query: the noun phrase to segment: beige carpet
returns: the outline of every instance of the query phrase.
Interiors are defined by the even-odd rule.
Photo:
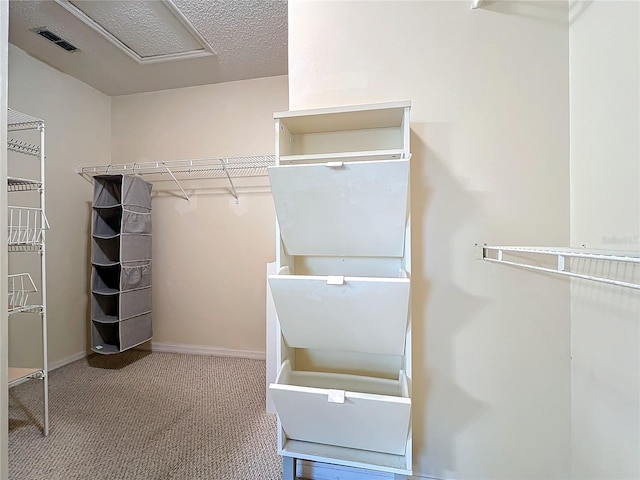
[[[34,380],[13,388],[9,393],[9,468],[11,480],[94,480],[162,480],[166,479],[275,480],[281,478],[281,460],[276,451],[276,418],[265,413],[265,361],[177,354],[143,352],[134,350],[114,357],[94,355],[50,372],[50,435],[46,438],[41,435],[41,382]]]

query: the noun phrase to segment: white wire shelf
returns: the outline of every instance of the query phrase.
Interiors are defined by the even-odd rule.
[[[30,313],[42,311],[42,305],[29,304],[29,295],[32,293],[37,292],[37,289],[30,274],[27,273],[16,274],[8,275],[8,314],[29,312]]]
[[[229,182],[232,194],[237,201],[238,196],[233,182],[233,178],[267,176],[267,167],[275,165],[275,155],[262,155],[258,156],[225,157],[198,159],[178,160],[159,162],[143,162],[123,164],[114,164],[98,166],[82,166],[76,168],[76,172],[91,183],[94,176],[123,174],[144,176],[146,180],[150,182],[173,181],[179,188],[185,198],[189,201],[189,196],[181,186],[180,180],[224,179]]]
[[[10,367],[8,369],[8,386],[11,387],[29,379],[44,379],[46,376],[45,370],[38,368]]]
[[[584,272],[587,270],[593,270],[596,265],[594,262],[614,262],[620,264],[630,264],[634,266],[640,263],[640,251],[625,251],[578,248],[511,246],[497,246],[484,245],[475,247],[481,249],[481,259],[490,262],[499,263],[543,272],[556,274],[640,290],[640,281],[616,279],[616,274],[620,274],[619,269],[608,269],[609,275],[601,274],[596,275]],[[554,258],[553,266],[546,265],[537,260],[540,256]],[[581,259],[583,262],[567,262],[567,259]],[[635,276],[640,277],[640,269]]]
[[[44,121],[41,119],[8,108],[7,127],[7,131],[15,131],[33,129],[40,129],[44,127]]]
[[[7,191],[11,192],[14,191],[26,191],[39,190],[42,186],[42,182],[35,180],[16,177],[7,177]]]
[[[8,206],[8,246],[13,251],[24,249],[41,248],[44,238],[44,231],[50,227],[43,210],[40,208],[16,206]],[[11,248],[16,246],[15,250]]]

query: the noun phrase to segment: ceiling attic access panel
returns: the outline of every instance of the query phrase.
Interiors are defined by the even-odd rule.
[[[288,255],[340,256],[355,257],[403,257],[407,209],[409,173],[409,159],[394,160],[351,162],[328,162],[324,164],[302,165],[287,165],[269,168],[269,177],[283,243]]]

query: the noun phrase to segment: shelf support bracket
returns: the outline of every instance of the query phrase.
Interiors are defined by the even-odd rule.
[[[237,204],[239,200],[239,199],[231,177],[226,166],[226,162],[225,159],[220,159],[221,164],[224,172],[230,184],[231,190],[231,192],[236,201]]]
[[[472,4],[471,8],[474,9],[476,9],[480,7],[482,3],[483,0],[472,0]]]
[[[173,173],[168,166],[164,163],[162,164],[172,178],[173,180],[181,191],[185,199],[190,203],[190,198],[189,196],[182,187]]]
[[[559,272],[561,272],[565,271],[565,257],[562,255],[558,255],[557,258],[557,268]]]

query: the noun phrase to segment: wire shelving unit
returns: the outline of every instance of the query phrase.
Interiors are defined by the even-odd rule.
[[[39,171],[30,178],[7,176],[7,192],[22,192],[29,191],[37,193],[39,207],[25,206],[8,206],[7,251],[12,252],[38,252],[40,259],[40,303],[34,304],[29,296],[37,291],[33,277],[27,272],[8,275],[8,314],[39,313],[42,333],[42,366],[34,368],[17,366],[10,366],[8,372],[9,388],[28,379],[38,379],[43,381],[43,433],[46,437],[49,432],[47,312],[46,303],[47,297],[45,231],[49,227],[45,212],[45,124],[43,120],[8,108],[7,123],[7,147],[9,151],[37,158]],[[23,163],[12,158],[8,161],[13,167]],[[30,143],[33,136],[36,143]]]
[[[620,269],[598,269],[600,273],[596,274],[586,272],[594,270],[595,263],[612,262],[619,264],[640,264],[640,251],[625,251],[562,247],[501,246],[481,245],[475,245],[481,251],[479,257],[485,261],[513,266],[538,271],[566,276],[640,290],[640,279],[636,282],[632,277],[631,281],[621,279],[616,277]],[[540,259],[553,260],[552,267],[540,261]],[[582,262],[574,261],[581,258]]]
[[[233,179],[244,177],[255,177],[266,176],[268,167],[275,165],[275,155],[260,155],[256,156],[223,157],[166,161],[158,162],[141,162],[122,164],[115,164],[96,166],[85,166],[77,167],[76,172],[91,183],[94,176],[123,174],[144,176],[146,181],[153,182],[170,181],[176,184],[185,199],[189,201],[189,196],[180,182],[195,180],[214,179],[225,179],[229,184],[231,193],[237,201],[238,195]]]

